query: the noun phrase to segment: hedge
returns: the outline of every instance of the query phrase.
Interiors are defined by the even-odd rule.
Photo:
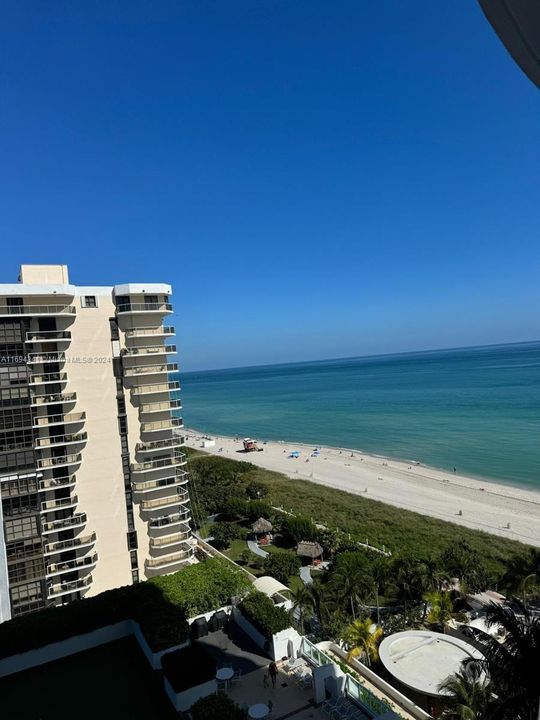
[[[253,592],[243,600],[240,606],[240,611],[264,636],[269,637],[291,626],[289,615],[282,607],[275,606],[272,600],[265,594],[258,592]]]

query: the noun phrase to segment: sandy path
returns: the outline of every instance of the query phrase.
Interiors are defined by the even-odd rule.
[[[285,442],[267,442],[263,452],[242,453],[242,442],[228,437],[203,435],[216,440],[216,446],[205,451],[240,460],[247,460],[261,467],[281,472],[293,479],[298,478],[344,490],[393,505],[540,547],[540,493],[493,482],[480,480],[427,467],[373,456],[355,451],[319,446],[320,456],[311,457],[314,446]],[[202,434],[198,431],[185,430],[188,446],[201,449]],[[290,459],[289,454],[295,450],[300,452],[299,459]]]

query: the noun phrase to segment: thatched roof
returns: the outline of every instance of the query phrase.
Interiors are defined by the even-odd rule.
[[[261,517],[251,525],[253,532],[257,533],[261,533],[270,532],[273,526],[269,521]]]
[[[297,555],[314,559],[320,557],[323,553],[323,548],[319,543],[310,541],[300,541],[297,546]]]

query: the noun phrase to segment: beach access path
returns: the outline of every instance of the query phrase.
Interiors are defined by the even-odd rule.
[[[348,449],[318,446],[319,455],[311,457],[315,446],[288,442],[266,442],[263,452],[244,453],[241,440],[205,434],[191,430],[184,430],[187,446],[200,450],[202,437],[216,439],[215,447],[203,448],[206,452],[237,460],[244,460],[266,469],[280,472],[293,479],[298,478],[349,492],[409,510],[540,547],[540,493],[487,480],[482,480],[425,466],[383,458]],[[290,454],[295,451],[301,452],[299,458],[291,458]]]

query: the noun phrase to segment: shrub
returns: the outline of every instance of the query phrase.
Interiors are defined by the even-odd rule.
[[[318,540],[319,531],[314,523],[309,518],[300,516],[293,517],[287,517],[287,519],[283,529],[286,534],[288,534],[295,543],[302,541],[313,541]]]
[[[264,497],[268,495],[268,489],[263,483],[253,480],[247,484],[246,489],[246,494],[248,498],[252,500],[256,500]]]
[[[253,592],[244,599],[240,606],[240,610],[245,617],[264,635],[268,637],[291,626],[289,615],[283,608],[275,606],[272,600],[265,594],[258,592]]]
[[[223,692],[219,692],[216,694],[201,698],[191,707],[190,712],[192,720],[244,720],[247,716],[246,711],[242,709],[230,698]]]
[[[284,584],[287,585],[291,576],[298,574],[301,564],[300,559],[295,555],[289,552],[271,553],[265,560],[264,565],[265,572]]]
[[[228,548],[233,540],[245,538],[246,531],[233,522],[217,522],[212,527],[211,533],[213,537],[212,544],[216,549],[221,550]]]

